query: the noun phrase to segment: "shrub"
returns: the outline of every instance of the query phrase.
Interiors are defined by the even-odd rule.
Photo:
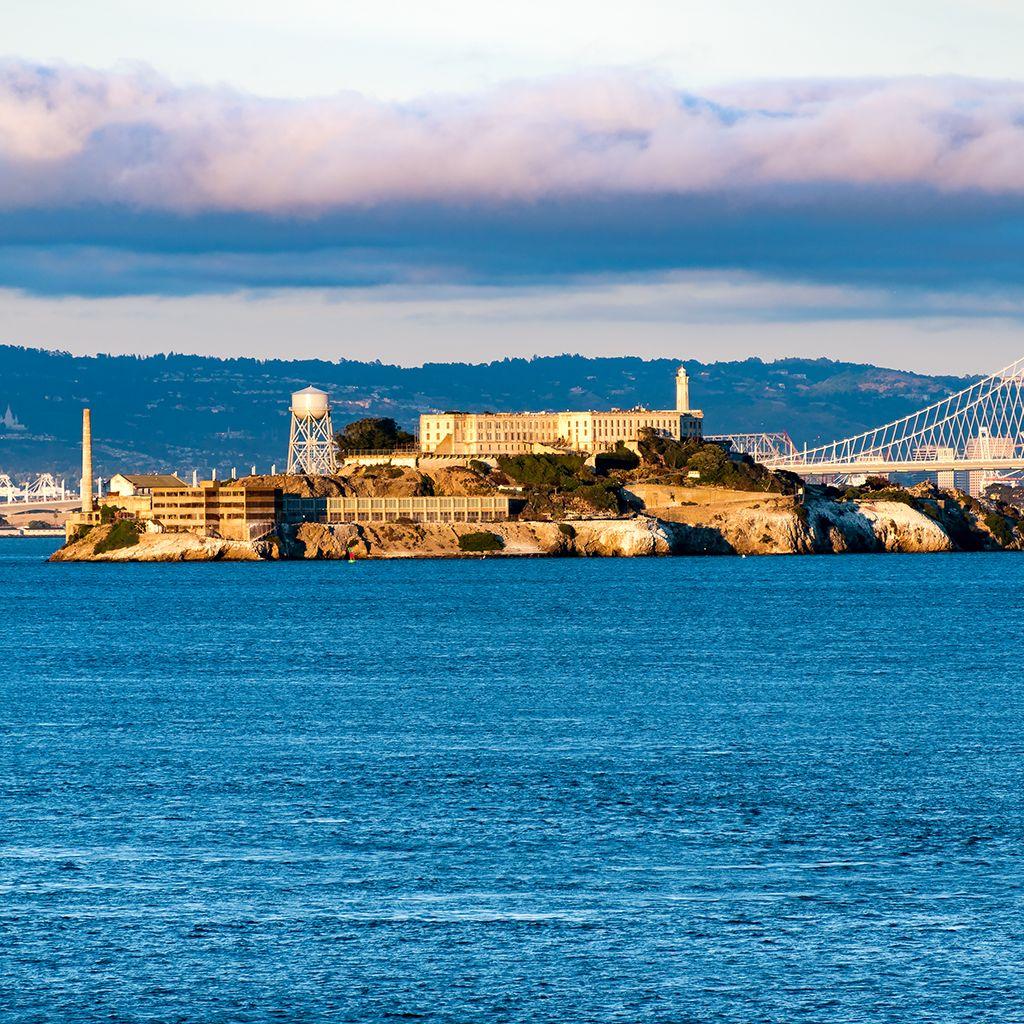
[[[527,486],[551,486],[569,490],[578,484],[578,477],[585,472],[584,460],[581,456],[573,455],[541,455],[499,456],[498,467],[506,476],[518,483]],[[587,470],[586,476],[593,477]]]
[[[475,472],[481,475],[486,476],[490,474],[491,470],[490,464],[481,460],[475,459],[471,459],[468,464],[468,467]]]
[[[27,524],[27,529],[32,530],[48,530],[53,529],[53,524],[47,521],[41,520],[30,520]]]
[[[558,529],[562,534],[570,539],[574,539],[577,536],[575,528],[571,524],[565,523],[558,523]]]
[[[873,491],[885,491],[891,489],[891,483],[887,477],[876,475],[866,477],[864,485],[866,489]]]
[[[1014,540],[1012,529],[1005,518],[997,513],[992,512],[985,515],[984,519],[984,523],[996,541],[1003,547],[1009,546]]]
[[[648,431],[642,436],[639,445],[644,462],[651,465],[701,474],[695,479],[701,484],[712,484],[739,490],[794,494],[803,482],[792,473],[774,472],[755,462],[749,455],[730,454],[723,445],[694,438],[679,440],[661,437]],[[693,482],[688,476],[683,482]]]
[[[459,538],[459,550],[470,552],[487,552],[503,550],[504,542],[501,537],[493,533],[485,531],[462,534]]]
[[[104,504],[100,508],[100,522],[105,525],[113,522],[116,517],[117,510],[115,507]]]
[[[120,520],[114,523],[106,537],[100,540],[94,549],[94,553],[99,554],[133,546],[139,543],[139,531],[136,525],[130,520]]]
[[[617,486],[606,482],[596,482],[598,483],[580,485],[573,491],[573,495],[598,510],[618,512],[619,508],[618,490]]]
[[[401,429],[393,418],[368,417],[350,423],[340,432],[335,435],[335,441],[340,452],[360,450],[388,450],[415,443],[414,435]]]

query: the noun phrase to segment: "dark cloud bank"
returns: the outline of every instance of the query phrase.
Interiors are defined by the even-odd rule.
[[[746,270],[778,277],[905,289],[1017,288],[1024,265],[1024,84],[959,80],[765,83],[693,97],[655,79],[604,74],[513,85],[480,96],[388,105],[349,93],[318,100],[280,102],[212,88],[177,88],[149,72],[118,75],[73,68],[43,68],[10,61],[0,65],[0,284],[46,295],[186,294],[242,288],[468,284],[537,285],[603,274],[643,274],[679,269]]]

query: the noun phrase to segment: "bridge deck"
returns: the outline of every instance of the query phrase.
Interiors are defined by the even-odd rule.
[[[910,473],[999,470],[1012,471],[1024,470],[1024,457],[992,458],[933,460],[826,462],[804,462],[785,460],[768,460],[765,464],[772,469],[786,470],[801,475],[865,474]]]

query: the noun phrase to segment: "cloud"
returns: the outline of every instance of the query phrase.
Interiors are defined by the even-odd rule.
[[[312,100],[268,100],[224,87],[181,87],[144,68],[118,73],[0,61],[0,284],[37,294],[112,295],[230,292],[236,289],[564,285],[594,276],[636,277],[680,270],[737,272],[877,289],[926,289],[1016,285],[1024,271],[1024,83],[953,79],[761,82],[690,94],[653,75],[605,73],[512,83],[474,96],[433,96],[409,103],[384,102],[351,92]]]
[[[7,61],[0,66],[0,206],[7,209],[74,203],[121,204],[148,210],[321,214],[327,211],[392,203],[503,203],[586,196],[688,195],[799,186],[924,187],[942,192],[1024,193],[1024,83],[954,79],[918,79],[760,83],[693,96],[656,77],[608,73],[515,83],[472,97],[430,97],[414,103],[384,103],[351,92],[312,100],[279,101],[212,87],[179,88],[149,70],[117,73]]]

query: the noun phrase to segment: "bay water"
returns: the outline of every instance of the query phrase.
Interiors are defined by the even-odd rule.
[[[525,1022],[1024,1021],[1024,709],[1020,637],[1024,634],[1024,558],[1016,554],[586,560],[509,559],[335,563],[115,565],[45,563],[54,541],[0,540],[0,1022],[521,1021]]]

